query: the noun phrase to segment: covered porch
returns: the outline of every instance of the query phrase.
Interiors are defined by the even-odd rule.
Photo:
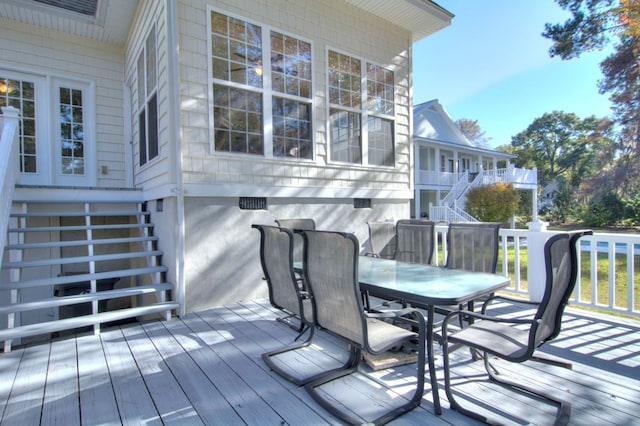
[[[208,424],[341,424],[315,403],[303,389],[284,380],[269,370],[260,356],[263,352],[291,343],[297,333],[274,319],[278,315],[265,298],[202,311],[166,322],[158,321],[107,328],[98,336],[90,334],[71,336],[15,349],[11,353],[0,354],[0,404],[3,424]],[[548,354],[573,362],[573,370],[533,363],[502,367],[560,395],[572,403],[571,424],[637,424],[640,420],[640,324],[636,321],[569,308],[565,313],[562,334],[544,349]],[[554,408],[542,403],[532,403],[529,396],[510,393],[486,381],[480,361],[471,362],[468,351],[458,351],[454,373],[461,392],[473,394],[478,399],[477,410],[487,411],[505,424],[548,424],[553,420]],[[450,409],[441,385],[443,416],[434,416],[431,390],[427,389],[420,407],[395,420],[392,424],[472,424],[476,422]],[[366,392],[372,405],[384,404],[384,398],[401,398],[403,393],[411,391],[404,367],[373,373],[383,384],[380,389],[350,388],[343,396]],[[339,358],[345,354],[340,343],[321,332],[316,338],[316,349]],[[438,376],[442,379],[442,361],[437,347]]]

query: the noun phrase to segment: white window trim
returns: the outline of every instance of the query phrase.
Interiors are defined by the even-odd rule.
[[[209,155],[238,158],[238,156],[248,156],[255,158],[273,159],[297,163],[302,162],[315,162],[316,155],[315,120],[315,82],[317,73],[314,52],[314,42],[307,38],[230,12],[225,10],[208,5],[206,17],[207,38],[208,108],[207,108],[209,128]],[[256,88],[225,80],[214,79],[213,74],[211,56],[212,48],[211,35],[212,31],[211,24],[211,15],[212,11],[262,27],[262,40],[263,88]],[[214,108],[214,98],[213,87],[214,83],[229,87],[261,93],[263,105],[263,156],[247,153],[215,151]],[[311,90],[311,98],[306,98],[273,91],[271,79],[271,31],[295,38],[311,45],[311,61],[312,67]],[[310,131],[312,153],[311,158],[273,156],[273,130],[266,131],[273,128],[272,100],[274,97],[284,98],[310,104],[310,115],[311,127]]]
[[[394,170],[396,168],[397,124],[396,112],[398,108],[396,90],[396,71],[390,66],[386,66],[360,56],[341,49],[328,46],[325,49],[324,63],[325,65],[326,111],[326,139],[327,143],[326,156],[328,164],[347,165],[357,167]],[[360,61],[361,73],[361,106],[360,110],[329,103],[329,65],[328,60],[329,50],[344,55],[349,56]],[[362,163],[355,163],[332,160],[331,155],[331,144],[332,144],[330,108],[337,108],[345,111],[358,113],[361,117],[361,141]],[[369,112],[366,107],[367,99],[367,88],[366,65],[369,64],[374,65],[393,72],[394,100],[394,116]],[[377,165],[369,164],[368,125],[368,121],[369,115],[380,118],[391,120],[393,124],[393,142],[394,162],[393,166]]]

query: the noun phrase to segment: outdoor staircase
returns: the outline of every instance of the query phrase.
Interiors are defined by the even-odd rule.
[[[466,194],[470,189],[479,185],[481,181],[481,177],[482,173],[479,174],[469,183],[469,172],[464,172],[456,184],[452,187],[444,198],[440,202],[438,206],[431,206],[429,217],[436,221],[453,222],[477,222],[477,219],[464,210],[464,206],[466,203]]]
[[[167,267],[161,264],[162,252],[157,249],[157,240],[143,203],[100,202],[47,201],[14,202],[11,210],[2,262],[0,266],[0,341],[4,343],[5,352],[25,338],[48,338],[53,334],[84,327],[93,328],[94,333],[99,333],[101,324],[125,321],[152,315],[163,315],[166,320],[179,305],[171,300],[173,285],[166,281]]]

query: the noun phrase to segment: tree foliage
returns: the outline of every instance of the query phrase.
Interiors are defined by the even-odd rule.
[[[615,161],[606,173],[622,178],[616,191],[624,195],[634,195],[640,192],[637,182],[640,178],[640,0],[555,0],[559,5],[570,12],[572,16],[562,24],[546,24],[543,36],[552,40],[554,44],[550,50],[550,56],[559,56],[563,59],[571,59],[585,52],[602,49],[615,40],[614,51],[601,64],[603,78],[599,83],[599,92],[610,94],[615,123],[619,131],[617,137]]]
[[[513,137],[510,151],[518,156],[514,162],[517,166],[529,168],[537,167],[539,181],[544,185],[552,182],[559,176],[565,176],[572,186],[577,187],[581,184],[583,178],[592,172],[594,166],[599,166],[612,158],[598,160],[598,157],[604,157],[611,142],[606,132],[609,128],[603,120],[592,117],[581,119],[576,114],[559,111],[554,111],[537,118],[529,125],[527,129]]]
[[[493,222],[506,222],[518,211],[519,195],[510,183],[499,182],[492,185],[481,186],[470,189],[467,194],[466,209],[470,214],[482,221]]]
[[[488,144],[491,139],[492,138],[486,137],[486,132],[482,130],[477,120],[472,120],[463,118],[456,121],[455,123],[458,128],[472,144],[477,147],[484,148],[488,148]]]

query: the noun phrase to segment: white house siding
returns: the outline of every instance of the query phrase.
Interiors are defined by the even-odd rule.
[[[96,171],[102,166],[106,166],[106,174],[96,173],[96,182],[90,184],[102,187],[124,187],[126,182],[123,107],[123,89],[122,49],[115,46],[61,33],[52,33],[39,27],[23,24],[19,24],[12,20],[0,18],[0,70],[18,73],[25,73],[50,78],[62,78],[91,83],[95,88],[95,162],[86,166]],[[48,140],[53,133],[51,129]]]
[[[180,91],[185,223],[185,305],[187,311],[266,295],[258,254],[259,233],[251,228],[252,223],[275,224],[274,219],[308,217],[315,219],[318,228],[355,232],[366,251],[367,221],[405,218],[409,216],[409,201],[412,197],[410,154],[410,63],[411,33],[337,0],[285,1],[281,0],[187,1],[178,0],[178,34],[180,46]],[[281,31],[313,43],[313,94],[314,158],[308,161],[216,153],[211,142],[208,65],[209,57],[207,39],[208,5],[220,12]],[[395,167],[389,168],[331,163],[328,158],[328,124],[326,98],[326,59],[328,48],[393,69],[395,78]],[[237,203],[240,196],[267,197],[267,210],[240,210]],[[355,209],[353,198],[371,198],[372,209]]]
[[[170,48],[167,43],[167,30],[166,1],[156,0],[145,0],[140,2],[125,51],[125,72],[131,96],[131,139],[133,143],[133,162],[134,186],[150,190],[169,185],[175,182],[175,169],[171,166],[175,154],[174,143],[170,131],[170,113],[172,100],[169,99],[168,65]],[[139,167],[139,155],[140,151],[138,119],[136,110],[138,99],[137,59],[154,24],[156,32],[157,71],[158,81],[157,85],[158,105],[158,157],[149,160],[144,166]]]

